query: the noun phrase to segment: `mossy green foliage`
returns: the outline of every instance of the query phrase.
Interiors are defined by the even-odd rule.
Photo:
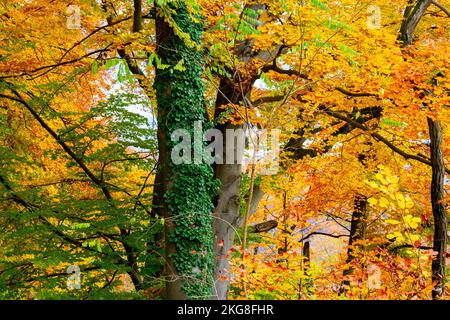
[[[214,262],[213,249],[212,216],[213,204],[212,199],[217,189],[217,184],[214,180],[211,166],[205,163],[176,165],[169,159],[168,172],[168,188],[164,196],[167,204],[169,215],[174,222],[175,231],[168,235],[170,241],[176,244],[177,253],[174,258],[178,274],[185,279],[183,289],[188,298],[207,298],[211,296]],[[157,69],[154,87],[156,91],[158,107],[158,122],[168,144],[169,154],[177,142],[172,142],[170,136],[173,131],[182,128],[188,130],[193,138],[195,120],[204,123],[202,72],[202,56],[196,45],[200,43],[202,28],[199,17],[194,18],[183,1],[168,6],[176,12],[170,16],[177,28],[190,37],[189,42],[175,34],[172,27],[168,36],[163,37],[159,46],[158,54],[163,64],[170,65],[168,69]],[[184,61],[184,68],[180,70],[173,69],[180,61]]]
[[[104,197],[100,186],[87,182],[85,174],[58,148],[33,146],[36,139],[36,133],[26,128],[24,124],[32,121],[31,115],[24,111],[21,117],[11,118],[8,124],[5,109],[0,109],[0,141],[12,141],[0,147],[0,224],[2,228],[0,235],[0,299],[28,299],[31,291],[35,299],[147,299],[143,290],[130,292],[117,292],[116,287],[122,284],[121,275],[132,271],[127,259],[123,244],[126,243],[139,266],[147,264],[144,288],[159,288],[160,284],[150,280],[158,274],[164,262],[161,258],[162,252],[154,239],[163,229],[161,224],[147,213],[152,195],[148,186],[143,189],[139,197],[131,196],[110,200]],[[129,186],[128,177],[137,172],[150,172],[156,162],[151,158],[138,159],[134,156],[132,161],[111,161],[129,158],[131,149],[152,153],[156,151],[156,135],[147,117],[127,110],[128,105],[141,105],[147,107],[148,102],[137,95],[117,93],[91,107],[89,111],[62,111],[37,104],[41,117],[48,121],[57,118],[70,119],[67,126],[62,127],[57,131],[71,146],[75,153],[97,177],[103,176],[104,182],[119,181],[124,191]],[[38,178],[56,181],[51,175],[47,177],[46,168],[59,161],[65,164],[60,183],[37,183],[27,186]],[[69,265],[80,267],[81,282],[80,289],[71,289],[66,285],[71,273],[66,272]],[[118,235],[118,229],[128,230],[127,234]],[[145,177],[141,175],[139,179],[141,188]],[[107,126],[98,120],[110,120]],[[110,163],[102,170],[101,163]]]

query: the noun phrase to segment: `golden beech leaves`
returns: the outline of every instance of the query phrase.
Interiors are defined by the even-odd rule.
[[[337,297],[337,290],[324,289],[326,283],[332,287],[341,281],[343,272],[347,267],[345,245],[356,193],[367,197],[367,236],[354,251],[352,282],[359,283],[349,291],[347,297],[361,299],[423,299],[432,286],[428,269],[431,255],[429,251],[416,248],[429,246],[431,233],[429,226],[431,211],[429,196],[430,168],[416,162],[403,159],[376,139],[371,139],[367,132],[376,132],[409,153],[428,156],[426,116],[439,118],[447,129],[448,109],[448,52],[448,30],[443,27],[446,23],[442,12],[433,19],[428,15],[419,25],[417,45],[403,49],[396,40],[405,1],[377,1],[373,4],[381,9],[381,28],[368,28],[366,6],[357,15],[353,2],[309,2],[301,8],[286,0],[286,6],[292,6],[292,20],[303,24],[271,24],[270,14],[260,16],[264,23],[260,34],[251,35],[257,48],[263,50],[270,48],[270,44],[301,42],[303,47],[288,51],[278,59],[278,63],[303,72],[311,82],[302,78],[270,71],[264,74],[265,86],[259,86],[253,92],[252,101],[274,94],[274,89],[283,96],[291,82],[297,90],[283,103],[271,102],[258,106],[250,121],[263,124],[262,118],[276,108],[275,125],[287,129],[286,140],[299,138],[301,148],[309,150],[299,159],[295,159],[295,147],[287,148],[282,156],[286,169],[281,177],[263,177],[260,186],[266,194],[258,210],[250,219],[255,223],[274,217],[282,222],[274,232],[261,237],[249,250],[257,253],[246,261],[252,264],[233,281],[235,298],[286,297],[285,283],[256,262],[270,261],[280,268],[289,267],[291,283],[301,284],[306,271],[296,259],[304,238],[312,243],[312,263],[306,276],[314,285],[301,292],[290,289],[290,298]],[[367,117],[360,110],[380,105],[383,114],[365,122],[368,131],[353,130],[344,136],[332,136],[344,125],[327,116],[325,108],[349,114],[351,119],[360,121]],[[317,23],[325,24],[323,17],[329,17],[336,28],[310,28]],[[448,132],[444,129],[444,159],[449,156]],[[367,275],[365,265],[375,266],[377,271]],[[279,286],[272,292],[272,281],[279,281]],[[325,269],[334,267],[333,275]],[[366,154],[365,160],[361,160],[360,154]],[[410,263],[417,258],[418,264]],[[236,257],[236,266],[241,258]],[[378,280],[372,278],[376,273]]]

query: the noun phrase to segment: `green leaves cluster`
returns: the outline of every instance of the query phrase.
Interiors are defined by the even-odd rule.
[[[133,112],[132,107],[143,107],[148,103],[137,95],[117,93],[86,111],[67,111],[48,110],[44,100],[35,99],[34,104],[42,103],[40,110],[46,121],[53,119],[62,119],[66,125],[56,130],[61,140],[65,142],[102,183],[98,185],[89,180],[75,161],[59,148],[42,150],[42,156],[37,159],[35,153],[41,152],[30,144],[17,148],[21,141],[35,141],[34,133],[27,128],[19,117],[0,122],[0,135],[2,142],[0,146],[0,224],[2,228],[0,235],[0,298],[16,299],[21,298],[31,290],[38,299],[62,299],[143,298],[141,290],[134,293],[117,293],[113,288],[119,284],[118,275],[132,272],[125,248],[135,256],[137,266],[143,269],[148,266],[149,277],[162,267],[161,250],[153,240],[156,234],[162,230],[161,224],[147,213],[152,196],[148,186],[138,185],[132,188],[142,190],[138,197],[129,193],[129,184],[116,182],[126,180],[130,172],[150,172],[155,164],[154,159],[145,155],[156,151],[155,131],[146,116]],[[66,285],[68,265],[78,265],[82,272],[81,290],[69,290]],[[65,168],[59,181],[52,177],[45,181],[44,173],[51,160],[63,163]],[[109,199],[105,196],[103,188],[123,195]],[[29,183],[40,176],[46,183],[34,184]],[[24,109],[23,113],[30,124],[33,120]],[[6,115],[0,110],[0,118],[6,119]],[[155,255],[147,255],[148,250],[152,250]]]

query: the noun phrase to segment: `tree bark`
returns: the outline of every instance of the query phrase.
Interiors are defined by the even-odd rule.
[[[234,164],[225,163],[215,165],[215,177],[219,180],[221,184],[213,215],[214,249],[216,255],[214,281],[214,295],[216,299],[223,300],[227,298],[229,285],[230,272],[230,268],[227,255],[233,244],[236,230],[242,222],[242,218],[240,214],[240,185],[241,183],[242,159],[238,159]],[[239,104],[243,99],[242,94],[230,78],[221,78],[215,109],[215,119],[219,118],[223,111],[222,107],[230,102],[234,104]],[[243,125],[222,124],[215,127],[222,132],[224,139],[224,146],[227,146],[226,129],[243,129]],[[224,152],[223,156],[224,162],[226,158],[226,148],[223,148]]]
[[[347,256],[346,264],[351,264],[355,258],[354,251],[354,247],[356,242],[360,241],[365,239],[366,235],[367,221],[368,214],[367,209],[367,197],[360,194],[356,194],[354,201],[354,210],[352,216],[350,231],[350,237],[348,245]],[[343,294],[347,290],[350,285],[350,280],[345,279],[342,283],[340,290],[340,294]],[[352,265],[343,271],[344,278],[348,276],[353,273],[354,269]]]
[[[229,286],[230,270],[227,254],[233,245],[236,229],[243,224],[243,218],[240,214],[240,191],[242,168],[242,158],[237,159],[238,154],[235,149],[235,163],[215,164],[214,168],[215,176],[220,182],[221,186],[219,192],[215,205],[213,222],[214,242],[214,251],[216,255],[214,279],[214,299],[223,300],[227,298]],[[223,77],[220,82],[215,107],[215,113],[214,118],[217,120],[224,112],[223,106],[231,103],[235,105],[242,104],[245,98],[248,97],[254,83],[257,79],[258,70],[252,70],[251,75],[246,77],[242,76],[236,69],[229,72],[235,76],[231,79]],[[239,60],[250,64],[254,54],[252,50],[253,40],[245,40],[238,44],[236,51],[237,56]],[[244,125],[236,125],[229,123],[223,123],[216,126],[222,133],[224,138],[223,142],[225,147],[227,145],[226,134],[226,129],[232,129],[236,130],[243,129]],[[246,6],[256,12],[259,10],[265,10],[265,5],[258,3]],[[254,192],[257,193],[252,202],[251,213],[255,206],[253,203],[257,203],[262,196],[256,186]],[[226,148],[224,148],[223,160],[226,160]]]
[[[305,275],[310,276],[309,270],[310,268],[310,259],[311,261],[310,252],[310,242],[306,240],[303,244],[302,255],[302,259],[301,264],[304,276]],[[299,283],[299,299],[302,299],[305,291],[308,295],[312,293],[312,291],[313,283],[311,278],[307,279],[304,282],[302,277]]]
[[[445,169],[442,150],[442,129],[439,121],[431,118],[427,117],[430,139],[430,151],[432,172],[431,193],[431,202],[434,221],[433,250],[437,253],[432,262],[432,280],[435,284],[432,290],[432,299],[439,299],[445,294],[445,288],[446,245],[448,225],[447,224],[447,217],[444,204],[444,195],[445,191],[444,186]],[[414,4],[410,4],[405,10],[404,19],[400,31],[399,39],[406,45],[410,45],[413,41],[412,36],[418,23],[423,16],[426,10],[432,2],[432,0],[420,0]]]
[[[413,34],[417,25],[432,1],[430,0],[419,0],[415,5],[409,4],[405,10],[404,17],[400,30],[399,40],[401,40],[404,45],[408,45],[412,44],[413,40]]]
[[[437,253],[432,262],[432,280],[435,284],[432,290],[432,299],[440,299],[445,293],[445,285],[446,281],[445,277],[446,261],[447,235],[448,228],[446,211],[444,204],[444,194],[445,196],[444,181],[445,174],[444,167],[444,162],[442,148],[442,129],[439,121],[428,117],[427,119],[430,138],[430,150],[432,166],[431,197],[432,209],[434,220],[433,250]]]
[[[154,205],[154,212],[165,218],[165,268],[164,272],[166,282],[165,299],[195,299],[210,298],[211,294],[213,268],[212,219],[211,214],[213,207],[212,198],[215,191],[212,168],[201,159],[196,162],[196,154],[200,151],[203,157],[203,150],[196,150],[195,136],[200,134],[201,140],[204,132],[197,132],[196,122],[204,126],[203,92],[201,54],[196,46],[200,41],[202,25],[195,22],[187,9],[184,1],[168,4],[175,12],[171,18],[189,40],[183,39],[174,30],[164,18],[158,15],[158,10],[163,8],[157,8],[156,29],[157,53],[162,63],[168,65],[170,69],[157,69],[154,85],[158,106],[158,132],[159,166],[157,172]],[[185,129],[191,139],[188,163],[175,164],[170,155],[177,142],[171,141],[171,134],[178,129]],[[171,69],[183,59],[185,71]]]

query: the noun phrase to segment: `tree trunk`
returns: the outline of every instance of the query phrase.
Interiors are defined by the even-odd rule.
[[[409,4],[405,10],[404,17],[400,30],[399,40],[401,40],[404,45],[410,45],[413,41],[412,37],[416,27],[422,17],[432,1],[430,0],[419,0],[415,5]]]
[[[156,180],[157,185],[155,190],[158,194],[155,202],[158,206],[155,210],[165,218],[165,235],[166,259],[165,270],[166,286],[165,299],[207,298],[211,296],[211,281],[214,266],[211,222],[212,196],[215,191],[212,168],[201,160],[195,163],[195,144],[191,141],[195,139],[195,134],[203,134],[203,132],[197,132],[194,123],[204,124],[203,95],[201,54],[193,43],[199,44],[202,30],[202,24],[194,22],[183,0],[176,4],[166,4],[176,11],[172,16],[173,22],[191,39],[181,39],[160,15],[156,19],[157,53],[162,63],[168,65],[170,69],[157,69],[154,85],[158,106],[158,131],[159,165]],[[190,157],[190,163],[175,164],[170,154],[177,143],[171,141],[171,134],[178,129],[186,129],[191,138],[190,151],[186,151]],[[171,69],[183,59],[185,71]]]
[[[242,222],[242,218],[240,214],[240,183],[241,185],[242,158],[237,160],[234,164],[227,163],[215,165],[215,177],[219,180],[221,184],[214,211],[213,227],[214,237],[214,250],[216,255],[214,281],[215,281],[213,294],[216,299],[223,300],[227,298],[229,285],[230,269],[227,254],[233,244],[236,230]],[[238,104],[243,100],[242,95],[237,86],[231,79],[223,78],[220,83],[215,109],[215,120],[225,111],[221,108],[229,103]],[[216,127],[222,132],[224,140],[224,146],[227,146],[226,129],[243,129],[243,125],[221,124]],[[223,157],[225,163],[227,148],[223,148],[224,152]]]
[[[310,243],[311,242],[307,241],[303,243],[302,256],[301,266],[304,275],[310,276],[309,270],[311,257],[310,256]],[[304,282],[302,277],[299,283],[299,299],[303,299],[304,290],[308,295],[312,293],[312,291],[313,283],[311,278],[305,279],[305,281]]]
[[[354,201],[354,210],[352,216],[350,231],[350,237],[348,245],[347,258],[346,263],[349,264],[355,259],[354,250],[355,243],[360,240],[364,240],[366,236],[367,220],[368,215],[367,210],[367,197],[360,194],[356,194]],[[350,280],[345,279],[342,284],[340,290],[340,294],[343,294],[347,290],[350,285]],[[345,269],[343,273],[344,277],[348,277],[354,270],[354,268],[350,266],[349,268]]]
[[[428,117],[427,119],[430,138],[430,150],[432,166],[431,197],[432,209],[434,220],[433,250],[437,253],[432,262],[432,280],[435,284],[432,293],[432,299],[440,299],[445,293],[445,279],[447,228],[447,217],[444,204],[444,196],[445,192],[444,185],[445,170],[442,149],[442,129],[439,121]]]
[[[303,245],[303,246],[302,254],[303,258],[304,267],[305,273],[308,268],[309,268],[310,262],[310,242],[308,241],[306,241]]]
[[[432,208],[434,220],[434,226],[433,249],[437,254],[433,259],[432,264],[432,280],[435,284],[432,293],[432,299],[438,299],[444,295],[445,291],[445,269],[446,261],[447,219],[444,203],[444,184],[445,170],[442,151],[442,129],[439,121],[427,117],[430,139],[430,152],[432,167],[431,198]],[[405,10],[404,19],[400,31],[399,39],[402,40],[404,45],[408,45],[413,42],[412,36],[418,23],[423,16],[426,10],[432,2],[431,0],[420,0],[413,5],[411,3]]]

